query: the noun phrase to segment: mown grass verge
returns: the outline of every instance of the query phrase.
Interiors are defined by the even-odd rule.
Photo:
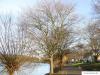
[[[100,71],[100,63],[75,63],[77,64],[72,64],[72,66],[79,67],[81,67],[83,71]]]

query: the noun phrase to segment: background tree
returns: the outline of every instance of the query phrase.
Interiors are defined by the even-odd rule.
[[[97,19],[99,19],[100,21],[100,0],[93,0],[93,9],[97,17]]]
[[[100,30],[99,32],[100,28],[100,24],[99,26],[98,24],[95,20],[95,22],[91,23],[87,26],[87,35],[88,39],[87,37],[88,43],[90,48],[88,49],[92,50],[92,55],[95,55],[95,61],[94,59],[95,63],[98,55],[99,55],[100,47]]]
[[[93,11],[95,15],[94,17],[93,15],[94,19],[93,17],[92,22],[89,22],[86,28],[86,33],[87,41],[89,45],[89,49],[92,51],[92,55],[94,55],[95,60],[93,61],[97,62],[97,58],[100,53],[99,54],[100,48],[100,0],[93,0]]]

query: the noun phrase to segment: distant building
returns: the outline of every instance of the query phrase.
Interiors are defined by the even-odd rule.
[[[97,62],[98,60],[100,63],[100,54],[97,58]]]

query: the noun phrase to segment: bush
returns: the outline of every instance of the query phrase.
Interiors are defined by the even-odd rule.
[[[79,67],[83,68],[82,69],[82,70],[87,71],[100,71],[100,63],[75,63],[77,64],[72,64],[72,66]]]
[[[90,71],[100,71],[100,63],[95,63],[93,64],[82,64],[80,65],[83,71],[84,70],[87,71],[85,70]]]

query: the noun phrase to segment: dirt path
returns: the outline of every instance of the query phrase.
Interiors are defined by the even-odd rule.
[[[58,75],[81,75],[81,70],[82,72],[81,68],[77,67],[74,67],[70,65],[66,66],[62,66],[64,67],[60,70],[62,71],[57,72],[61,74]]]

